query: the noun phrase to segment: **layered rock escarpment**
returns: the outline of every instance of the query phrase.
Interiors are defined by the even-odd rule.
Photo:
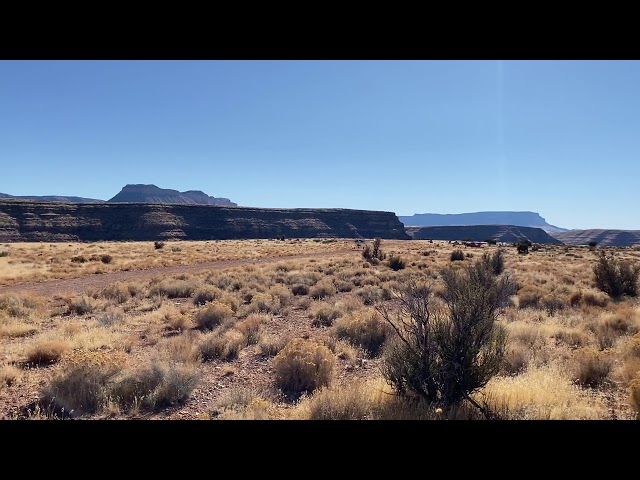
[[[421,239],[471,241],[478,241],[495,240],[499,242],[516,242],[528,240],[533,243],[546,244],[562,244],[562,242],[548,234],[542,228],[523,227],[511,225],[467,225],[463,226],[444,226],[422,227],[406,227],[406,231],[411,238],[416,240]]]
[[[79,241],[128,240],[132,241],[178,239],[193,240],[272,238],[283,235],[288,238],[360,238],[409,239],[402,224],[393,212],[341,209],[276,209],[198,205],[131,203],[53,203],[12,200],[0,200],[0,242],[31,241]]]
[[[566,232],[554,233],[553,235],[567,245],[587,245],[591,242],[595,242],[600,246],[628,246],[640,244],[640,230],[597,229],[588,229],[584,230],[571,230]]]

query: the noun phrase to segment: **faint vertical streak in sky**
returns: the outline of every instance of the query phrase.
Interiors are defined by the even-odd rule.
[[[496,186],[500,191],[502,195],[503,208],[508,209],[506,194],[509,190],[507,185],[506,174],[506,166],[507,160],[505,139],[504,124],[504,62],[501,60],[497,60],[497,78],[496,82],[497,88],[497,116],[498,138],[498,148],[496,166],[496,176],[499,182]]]

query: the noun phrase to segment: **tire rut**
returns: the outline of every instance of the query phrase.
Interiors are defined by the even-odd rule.
[[[16,284],[8,286],[0,286],[0,294],[9,293],[33,293],[48,296],[64,293],[77,293],[86,291],[92,288],[100,288],[116,282],[146,278],[161,275],[169,275],[213,269],[222,269],[249,264],[266,264],[298,259],[330,257],[358,253],[348,249],[335,251],[260,258],[252,258],[225,260],[186,265],[173,265],[139,270],[119,271],[73,278],[49,280],[41,282],[32,282]]]

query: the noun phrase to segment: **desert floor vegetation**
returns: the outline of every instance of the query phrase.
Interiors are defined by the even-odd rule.
[[[318,252],[318,257],[291,259],[121,281],[99,288],[90,287],[43,296],[17,291],[0,294],[0,419],[190,419],[213,420],[254,419],[483,419],[488,417],[466,399],[444,405],[400,393],[384,374],[388,359],[397,357],[397,331],[385,317],[402,322],[401,293],[411,283],[429,286],[434,318],[445,319],[452,289],[446,289],[447,281],[462,292],[464,272],[484,256],[501,252],[495,274],[511,280],[508,298],[501,299],[495,322],[505,338],[501,358],[481,388],[473,389],[470,399],[504,419],[635,419],[640,407],[640,304],[638,298],[627,295],[612,297],[598,288],[594,272],[600,248],[543,245],[522,255],[511,245],[461,246],[442,241],[381,241],[378,246],[386,259],[367,258],[351,239],[327,242],[310,240],[266,240],[169,242],[157,250],[151,242],[64,244],[9,244],[2,247],[11,254],[0,259],[1,283],[34,282],[156,265],[185,265],[225,259],[252,259]],[[609,248],[606,252],[622,261],[640,262],[633,249]],[[451,262],[453,250],[463,251],[462,259]],[[107,264],[99,256],[111,255]]]
[[[352,248],[354,243],[347,240],[340,240],[329,242],[318,239],[287,239],[280,241],[273,239],[248,240],[175,241],[155,242],[62,242],[58,243],[38,242],[21,242],[2,244],[1,252],[8,252],[0,257],[0,285],[12,285],[16,283],[54,279],[81,277],[90,274],[147,269],[155,267],[193,264],[229,260],[267,258],[309,253],[337,251]],[[156,248],[155,243],[163,244],[162,248]]]

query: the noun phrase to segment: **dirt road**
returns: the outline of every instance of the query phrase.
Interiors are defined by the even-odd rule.
[[[0,294],[13,292],[18,293],[33,293],[45,296],[59,295],[65,293],[72,293],[83,292],[93,288],[101,288],[116,282],[147,278],[160,275],[170,275],[184,273],[192,273],[205,270],[228,268],[248,264],[260,265],[298,259],[331,257],[335,256],[358,255],[359,252],[352,250],[339,250],[335,251],[264,258],[256,259],[252,258],[209,262],[189,265],[179,265],[149,268],[151,269],[112,272],[101,274],[96,274],[77,278],[52,280],[41,282],[32,282],[0,287]]]

